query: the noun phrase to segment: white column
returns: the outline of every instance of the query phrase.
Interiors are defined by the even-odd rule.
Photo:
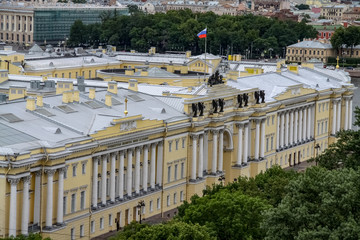
[[[284,143],[286,147],[289,145],[289,113],[290,112],[286,111],[285,116],[285,143]]]
[[[101,197],[101,201],[102,205],[106,205],[107,191],[107,160],[108,156],[107,155],[103,155],[105,156],[102,156],[102,167],[101,182],[102,186]]]
[[[348,129],[352,129],[352,114],[353,112],[352,107],[353,103],[353,99],[351,99],[353,98],[349,99],[349,115],[348,119],[349,121],[348,125]]]
[[[259,160],[259,154],[260,132],[260,120],[254,120],[256,121],[256,125],[255,140],[255,154],[254,156],[255,160]]]
[[[337,131],[340,131],[341,125],[341,100],[339,100],[337,104]]]
[[[289,144],[292,145],[293,145],[294,141],[294,112],[295,111],[291,110],[290,115],[290,124],[289,128],[290,132],[290,137]]]
[[[157,165],[157,184],[160,186],[162,186],[163,167],[163,142],[159,142],[158,145],[158,150],[157,154],[158,158]]]
[[[35,171],[35,182],[34,199],[34,218],[33,220],[34,224],[39,224],[40,220],[40,198],[41,184],[40,186],[41,178],[41,171],[37,171],[36,173]]]
[[[337,130],[336,128],[337,128],[337,104],[334,100],[333,102],[333,112],[332,127],[332,135],[335,135]]]
[[[213,136],[213,145],[212,150],[213,154],[211,155],[213,155],[212,162],[212,167],[211,172],[212,174],[216,174],[217,168],[217,149],[218,135],[217,135],[219,131],[217,130],[212,130]]]
[[[66,168],[64,167],[65,168],[60,168],[58,171],[58,193],[57,210],[57,223],[58,225],[62,225],[63,223],[63,203],[64,185],[64,172]]]
[[[198,177],[201,178],[203,177],[203,163],[204,159],[203,161],[204,145],[204,139],[203,134],[199,136],[199,151],[198,168]]]
[[[204,150],[203,169],[206,174],[208,173],[208,131],[205,131],[204,134],[204,140],[203,138],[204,144]]]
[[[263,159],[265,155],[265,119],[259,121],[261,121],[261,129],[260,133],[261,131],[260,137],[261,135],[260,144],[260,158]]]
[[[196,173],[197,157],[197,135],[192,135],[192,158],[191,173],[190,180],[196,180]]]
[[[223,144],[223,132],[225,131],[221,130],[219,132],[219,147],[218,151],[219,149],[218,155],[219,153],[218,162],[218,170],[219,172],[223,172],[223,147],[224,149]]]
[[[16,224],[17,222],[17,184],[19,183],[19,179],[8,179],[9,182],[11,186],[10,199],[9,219],[9,236],[14,236],[14,238],[17,234]]]
[[[47,196],[46,215],[46,223],[45,225],[47,229],[52,228],[53,210],[53,176],[55,172],[55,170],[46,170],[47,178]]]
[[[156,145],[155,143],[151,145],[151,154],[150,171],[150,186],[153,190],[155,187],[155,166],[156,150]]]
[[[345,117],[344,126],[344,130],[348,130],[349,116],[349,99],[346,98],[344,99],[345,103]]]
[[[93,160],[93,169],[92,192],[92,206],[93,208],[97,208],[98,202],[98,166],[99,158],[97,157],[96,156]]]
[[[148,151],[149,147],[148,145],[144,145],[143,154],[143,180],[142,187],[144,192],[147,192],[148,180]]]
[[[298,142],[301,143],[303,138],[302,136],[303,128],[303,110],[301,109],[299,109],[299,125],[298,138]]]
[[[119,173],[118,178],[119,198],[122,199],[124,198],[124,151],[120,151],[119,154]]]
[[[135,193],[138,194],[140,193],[140,161],[141,149],[140,147],[136,147],[135,165]]]
[[[280,126],[279,128],[280,124],[280,114],[282,113],[278,113],[277,115],[276,130],[276,149],[279,149],[280,135],[281,134],[280,131]]]
[[[249,144],[248,146],[249,140],[249,123],[247,123],[245,124],[244,133],[244,144],[243,159],[243,163],[246,164],[247,164],[248,156],[248,152]]]
[[[311,108],[310,105],[307,109],[307,114],[308,112],[307,117],[307,137],[310,141],[311,139]]]
[[[298,119],[298,109],[295,109],[295,114],[294,129],[294,143],[297,144],[298,142],[298,128],[299,124]]]
[[[113,152],[110,156],[111,160],[110,169],[110,199],[111,203],[114,203],[115,201],[115,173],[116,167],[115,162],[116,164],[116,154],[114,153]]]
[[[29,186],[30,176],[29,176],[22,178],[23,182],[23,190],[22,209],[21,230],[21,234],[24,235],[28,235],[28,231],[29,215]]]
[[[314,137],[315,135],[315,118],[316,120],[315,115],[315,105],[316,104],[312,105],[311,110],[311,114],[312,112],[311,117],[312,115],[311,124],[311,136]]]
[[[284,112],[282,112],[280,117],[280,148],[283,148],[284,146],[284,116],[285,116]]]
[[[132,197],[132,155],[133,149],[128,149],[127,152],[127,195],[128,197]]]
[[[307,139],[307,134],[306,136],[307,132],[307,107],[304,107],[303,112],[303,133],[302,135],[305,142]]]
[[[239,166],[241,165],[242,161],[243,154],[242,150],[243,142],[242,144],[243,134],[243,125],[241,124],[237,124],[238,130],[238,148],[237,161],[236,165]]]

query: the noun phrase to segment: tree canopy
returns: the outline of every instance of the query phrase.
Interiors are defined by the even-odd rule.
[[[336,29],[330,40],[333,48],[338,50],[337,51],[341,54],[342,54],[342,50],[344,46],[347,48],[351,48],[351,52],[350,55],[351,57],[353,53],[353,49],[355,46],[360,44],[360,27],[354,26],[350,26],[347,28],[340,28]]]
[[[299,39],[316,37],[317,33],[313,27],[305,24],[292,21],[282,21],[275,19],[269,19],[265,17],[252,15],[234,16],[225,15],[221,16],[216,15],[212,12],[202,13],[194,13],[189,10],[169,11],[167,13],[145,14],[132,5],[128,16],[105,13],[101,15],[102,23],[97,25],[80,26],[79,22],[75,22],[76,29],[81,29],[84,35],[80,36],[77,31],[72,31],[70,35],[70,42],[75,46],[82,44],[89,44],[93,45],[104,44],[111,44],[115,46],[120,50],[133,49],[140,51],[145,52],[152,46],[156,47],[158,52],[173,51],[182,51],[191,50],[194,54],[198,54],[204,51],[205,40],[197,38],[197,33],[207,27],[208,32],[207,37],[207,51],[216,54],[243,54],[247,51],[255,57],[259,56],[263,53],[270,53],[267,49],[272,48],[271,54],[283,55],[283,48],[294,43]],[[100,34],[88,38],[95,27]]]

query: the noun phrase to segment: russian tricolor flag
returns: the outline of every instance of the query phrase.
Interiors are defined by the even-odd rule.
[[[207,28],[206,28],[199,33],[196,35],[200,38],[206,38],[207,36]]]

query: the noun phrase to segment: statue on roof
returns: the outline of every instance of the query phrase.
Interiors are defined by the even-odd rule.
[[[212,101],[212,105],[214,110],[213,113],[217,113],[218,105],[217,101],[213,100]]]
[[[260,96],[258,91],[256,91],[255,90],[254,95],[256,102],[256,104],[259,104]]]
[[[208,85],[213,86],[213,85],[222,84],[224,83],[223,78],[223,76],[219,74],[219,71],[218,70],[208,78]]]
[[[248,93],[244,93],[243,95],[244,103],[244,107],[247,107],[248,105],[248,97],[249,99]]]
[[[193,103],[192,106],[193,117],[197,117],[197,109],[198,111],[197,104],[195,103]]]
[[[265,90],[261,90],[260,93],[261,103],[265,103]]]
[[[203,116],[203,113],[205,108],[205,104],[203,102],[199,102],[198,105],[199,112],[199,116]]]
[[[223,112],[223,110],[225,103],[224,99],[219,99],[218,102],[219,100],[220,111],[218,112]]]
[[[239,103],[239,108],[242,108],[242,105],[243,99],[241,94],[240,93],[237,97],[238,105]]]

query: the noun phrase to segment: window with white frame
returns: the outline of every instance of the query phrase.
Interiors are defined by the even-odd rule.
[[[86,174],[86,163],[84,163],[86,162],[82,163],[82,173],[83,175]]]
[[[83,210],[85,209],[85,191],[81,191],[81,196],[80,209]]]
[[[271,136],[271,150],[273,150],[273,144],[274,140],[273,142],[274,138],[275,137]]]
[[[181,178],[184,178],[184,162],[182,162],[181,165]]]
[[[180,191],[180,202],[183,202],[184,200],[184,196],[183,191]]]
[[[95,231],[95,223],[93,219],[91,222],[91,233],[94,233]]]
[[[172,141],[169,141],[168,144],[169,148],[169,152],[173,151],[172,150]]]
[[[84,225],[80,225],[80,237],[84,237]]]
[[[100,219],[100,229],[104,229],[104,221],[103,217],[101,218]]]
[[[63,198],[63,215],[65,215],[67,211],[67,198],[65,195]]]
[[[64,179],[68,178],[67,177],[67,172],[68,168],[66,167],[65,166],[64,173]]]
[[[170,195],[167,195],[167,206],[170,206]]]
[[[161,207],[160,198],[157,198],[157,209],[159,210]]]
[[[72,174],[74,178],[76,175],[76,173],[77,165],[72,165]]]
[[[71,240],[75,240],[75,228],[71,228]]]
[[[76,210],[76,193],[75,193],[71,195],[71,213],[74,213]]]
[[[175,205],[177,202],[177,193],[174,193],[173,198],[174,198],[173,201]]]
[[[174,180],[176,181],[178,177],[177,178],[178,173],[177,175],[178,169],[178,164],[175,164],[174,171]]]
[[[109,214],[109,219],[108,217],[109,222],[109,226],[112,226],[112,214]]]
[[[178,150],[179,140],[178,138],[176,141],[175,139],[176,149],[177,150]]]
[[[167,182],[169,183],[171,180],[171,166],[168,166],[168,171]]]
[[[185,148],[185,140],[187,139],[183,138],[182,139],[182,148]]]
[[[150,205],[149,209],[150,213],[153,212],[153,200],[150,200],[149,205]]]

